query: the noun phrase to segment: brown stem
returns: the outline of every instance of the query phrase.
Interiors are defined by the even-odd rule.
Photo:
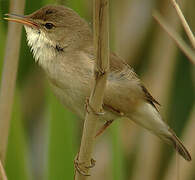
[[[1,162],[0,160],[0,180],[7,180],[7,177],[5,171]]]
[[[176,10],[177,13],[184,28],[184,30],[185,30],[188,37],[191,43],[193,48],[195,49],[195,38],[185,18],[178,4],[175,0],[171,0],[171,1],[173,5]]]
[[[95,82],[90,96],[89,103],[89,107],[94,110],[91,110],[86,114],[81,142],[80,151],[79,150],[78,161],[81,169],[85,169],[85,174],[89,174],[89,168],[88,168],[91,164],[92,154],[93,148],[95,141],[95,137],[97,128],[96,128],[98,120],[97,114],[102,111],[102,105],[104,94],[105,86],[106,88],[107,73],[109,69],[109,42],[108,37],[109,39],[108,20],[108,0],[94,0],[94,44],[96,56],[94,67],[94,76]],[[85,180],[89,176],[85,176],[77,171],[76,170],[75,180]]]
[[[162,16],[157,12],[156,11],[153,15],[153,16],[155,19],[160,25],[168,34],[175,42],[178,46],[185,54],[192,63],[195,64],[195,55],[194,51],[190,48],[180,36],[178,33],[177,33],[172,29],[170,27],[164,20]]]
[[[15,23],[10,23],[12,22],[8,23],[8,31],[4,61],[2,77],[0,95],[0,158],[4,163],[6,153],[7,141],[8,141],[9,127],[12,110],[13,100],[14,94],[15,84],[17,73],[19,54],[20,47],[21,31],[22,26]],[[17,14],[23,14],[24,10],[24,8],[25,0],[12,0],[10,3],[10,11]]]

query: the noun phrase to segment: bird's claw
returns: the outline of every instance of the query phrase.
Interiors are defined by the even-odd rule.
[[[101,112],[96,112],[91,106],[89,103],[89,98],[86,98],[85,107],[85,108],[88,114],[89,113],[91,109],[92,113],[98,116],[103,116],[105,113],[102,108],[100,111]],[[89,111],[89,109],[90,109],[90,110]]]
[[[90,163],[91,163],[88,167],[87,165],[86,167],[84,162],[79,162],[78,157],[78,155],[77,155],[74,161],[74,166],[76,171],[82,175],[85,176],[89,176],[91,175],[87,173],[88,171],[88,169],[93,168],[95,165],[96,161],[93,159],[92,158]]]
[[[91,163],[90,166],[85,167],[87,168],[93,168],[95,166],[96,160],[95,161],[92,157],[90,163]]]

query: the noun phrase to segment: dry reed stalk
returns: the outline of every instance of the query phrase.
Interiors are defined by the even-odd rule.
[[[102,111],[102,105],[104,94],[104,90],[106,86],[107,75],[109,68],[109,31],[108,27],[109,21],[109,13],[108,0],[94,0],[94,43],[95,48],[96,58],[94,66],[94,77],[95,81],[90,97],[88,107],[89,112],[86,113],[86,114],[81,142],[80,150],[78,156],[78,162],[79,168],[83,170],[85,174],[89,174],[89,168],[85,168],[91,166],[92,154],[93,148],[95,141],[95,136],[97,128],[96,127],[99,120],[97,114]],[[85,176],[77,171],[76,170],[75,179],[78,180],[86,180],[88,176]]]
[[[175,55],[176,57],[176,48],[174,44],[168,36],[159,28],[153,45],[153,51],[151,51],[151,63],[148,68],[149,70],[144,77],[145,81],[154,97],[163,105],[163,109],[162,116],[166,115],[166,110],[165,108],[168,104],[169,94],[171,89],[172,79],[172,75],[174,71],[176,60]],[[157,174],[159,165],[161,150],[161,142],[156,139],[156,137],[150,135],[143,132],[143,141],[142,139],[143,146],[141,146],[140,151],[137,156],[138,160],[136,163],[134,172],[133,179],[156,179]],[[175,16],[171,9],[168,9],[168,12],[165,13],[167,17],[171,22],[172,26],[173,25],[177,30],[179,26],[179,21],[175,20]],[[146,156],[150,159],[145,160]],[[166,2],[166,6],[168,6],[168,2]],[[143,163],[143,159],[144,161],[146,163]],[[139,173],[140,171],[141,169],[141,173]]]
[[[0,160],[0,180],[7,180],[7,177],[5,171],[1,162]]]
[[[176,155],[174,155],[166,171],[164,180],[177,180],[177,173],[180,173],[179,174],[179,178],[182,180],[192,179],[192,176],[194,172],[195,162],[195,161],[190,162],[187,162]],[[195,147],[194,138],[195,132],[194,134],[195,124],[195,103],[194,106],[192,109],[189,119],[188,123],[185,128],[182,139],[184,140],[186,146],[190,151],[192,157],[195,157]],[[179,158],[179,171],[177,172],[177,169],[175,164],[176,160],[174,159]]]
[[[168,34],[175,42],[178,46],[185,54],[192,63],[195,64],[195,53],[185,42],[178,33],[177,33],[172,29],[170,27],[164,20],[162,16],[157,12],[156,11],[153,15],[156,20],[160,25]]]
[[[9,22],[8,25],[8,31],[7,40],[6,44],[4,61],[2,77],[0,95],[0,158],[4,164],[4,162],[6,154],[7,140],[8,142],[9,127],[12,111],[12,109],[14,94],[15,85],[17,74],[18,63],[20,46],[21,32],[21,25],[14,23]],[[25,0],[11,0],[10,5],[10,11],[17,14],[23,14],[24,10]]]
[[[185,18],[178,4],[175,0],[171,0],[171,2],[176,10],[177,13],[179,18],[180,18],[180,20],[189,39],[191,43],[193,48],[195,49],[195,38]]]
[[[137,63],[135,56],[136,56],[142,44],[142,40],[145,36],[149,26],[151,17],[148,12],[152,11],[152,3],[139,0],[128,1],[126,0],[119,1],[115,0],[109,5],[111,6],[110,10],[111,10],[110,14],[112,15],[110,21],[111,26],[110,28],[113,34],[111,35],[112,37],[111,42],[113,42],[114,50],[128,62],[132,65],[132,64]],[[107,143],[109,144],[110,139],[106,137],[98,139],[102,142],[98,142],[96,147],[96,151],[95,156],[98,157],[98,162],[96,166],[92,169],[93,177],[88,179],[98,180],[101,179],[111,179],[112,171],[109,170],[112,165],[112,158],[110,153],[109,155],[110,150],[108,145],[104,145]],[[138,134],[137,127],[131,122],[127,118],[127,120],[123,119],[121,122],[118,135],[120,136],[122,148],[124,148],[126,156],[129,156],[132,152],[134,150],[135,140]],[[134,17],[140,18],[135,22]],[[98,154],[101,152],[100,157]],[[140,11],[143,12],[140,15]],[[89,7],[89,1],[88,4]]]

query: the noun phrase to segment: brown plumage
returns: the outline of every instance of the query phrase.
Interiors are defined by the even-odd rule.
[[[8,20],[24,24],[27,35],[28,45],[30,46],[36,61],[43,69],[46,73],[50,81],[54,93],[65,106],[82,118],[85,116],[85,99],[90,96],[93,80],[93,66],[95,57],[94,54],[93,39],[91,30],[89,27],[87,22],[71,9],[61,6],[46,6],[31,14],[23,17],[7,18]],[[121,115],[132,120],[136,123],[149,130],[167,143],[173,145],[178,152],[184,158],[189,161],[191,160],[190,154],[175,134],[162,119],[155,105],[155,104],[160,105],[159,104],[148,91],[131,67],[122,59],[114,53],[110,53],[110,67],[104,99],[103,106],[105,113],[100,119],[107,121],[121,117]]]

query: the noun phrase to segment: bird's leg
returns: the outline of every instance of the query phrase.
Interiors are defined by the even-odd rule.
[[[103,133],[108,127],[112,124],[113,120],[108,120],[110,121],[106,121],[104,125],[100,128],[95,136],[96,137]]]
[[[96,116],[101,116],[105,114],[102,108],[100,111],[101,112],[96,112],[91,106],[89,103],[89,98],[86,98],[85,107],[87,113],[91,112],[89,111],[91,110],[93,114],[98,115]]]
[[[92,163],[88,166],[86,166],[84,162],[79,162],[78,158],[78,154],[77,154],[74,161],[74,166],[76,171],[84,176],[90,176],[90,174],[87,174],[88,169],[93,168],[95,166],[95,162],[97,162],[93,159],[91,159],[90,163]]]
[[[103,108],[108,111],[112,112],[118,116],[123,117],[124,115],[125,114],[121,111],[117,109],[113,108],[113,107],[106,104],[103,104]],[[104,125],[99,129],[95,137],[99,136],[101,134],[112,124],[113,120],[108,120],[110,121],[106,121]]]
[[[111,106],[107,104],[103,104],[103,108],[106,110],[111,112],[117,115],[118,116],[123,117],[125,115],[122,111]]]
[[[103,110],[103,108],[100,112],[96,112],[90,105],[89,102],[89,98],[86,98],[85,107],[87,113],[89,113],[90,109],[92,112],[93,113],[98,116],[101,116],[105,114]],[[98,131],[95,136],[96,137],[103,133],[108,127],[112,124],[113,120],[108,120],[110,121],[106,121],[106,122]],[[107,105],[103,104],[104,108],[108,108],[107,109],[109,108],[109,111],[113,112],[118,115],[120,116],[124,116],[124,113],[111,107]]]

